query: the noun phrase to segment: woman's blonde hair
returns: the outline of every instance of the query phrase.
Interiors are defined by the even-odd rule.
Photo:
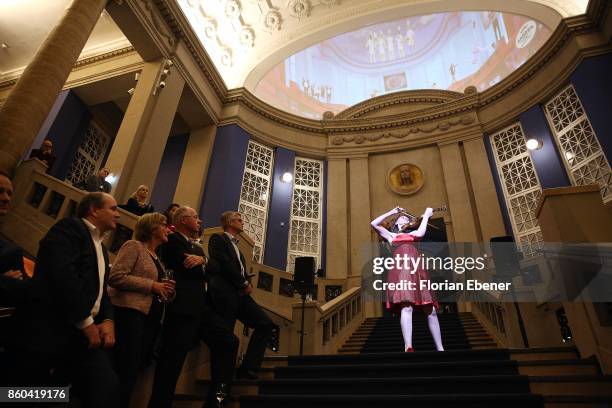
[[[131,198],[134,198],[138,203],[138,195],[137,197],[138,190],[139,190],[144,187],[150,192],[150,190],[148,186],[146,185],[140,185],[134,192],[131,196]],[[147,202],[150,197],[150,193],[147,199],[147,200]]]
[[[151,213],[148,213],[141,216],[135,225],[134,238],[135,239],[142,242],[147,242],[152,239],[154,230],[160,225],[167,222],[166,217],[160,213],[155,212]]]

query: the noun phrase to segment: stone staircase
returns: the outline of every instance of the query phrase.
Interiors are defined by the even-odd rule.
[[[397,352],[405,351],[399,320],[395,318],[368,318],[362,324],[340,349],[339,353],[346,353]],[[438,315],[442,333],[443,343],[446,350],[484,349],[498,347],[494,341],[471,313],[447,313]],[[435,345],[429,332],[426,317],[416,310],[413,314],[413,348],[418,351],[435,351]]]
[[[565,347],[525,349],[499,349],[470,314],[439,315],[446,352],[431,351],[434,347],[425,322],[415,316],[414,333],[414,353],[397,352],[403,348],[398,320],[392,319],[366,319],[342,347],[339,354],[307,356],[267,357],[262,368],[259,381],[238,381],[235,385],[228,406],[244,408],[369,407],[521,407],[573,408],[582,407],[612,407],[612,377],[601,375],[596,359],[581,359],[574,347]],[[200,379],[193,393],[177,395],[174,406],[178,408],[200,407],[208,382]]]

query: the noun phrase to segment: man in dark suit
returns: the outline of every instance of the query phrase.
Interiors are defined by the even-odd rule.
[[[31,304],[17,309],[16,324],[20,337],[10,347],[25,360],[27,381],[37,385],[49,384],[48,374],[53,372],[53,379],[61,384],[71,383],[74,391],[87,407],[114,407],[119,405],[119,383],[106,350],[114,346],[113,309],[106,291],[106,282],[109,270],[108,255],[101,241],[105,233],[116,228],[116,223],[119,216],[115,199],[107,194],[98,192],[86,195],[77,207],[77,218],[65,218],[56,223],[40,242],[33,282],[35,294]]]
[[[152,395],[149,407],[170,407],[178,378],[188,351],[192,348],[197,338],[201,339],[209,346],[211,359],[211,384],[205,404],[206,408],[221,406],[221,401],[228,395],[239,342],[231,330],[227,329],[221,317],[215,314],[208,304],[205,289],[205,281],[215,265],[209,263],[200,245],[195,242],[199,235],[201,222],[196,211],[189,207],[179,207],[174,214],[173,223],[177,230],[169,236],[167,243],[161,246],[161,258],[167,268],[173,270],[176,283],[176,296],[172,302],[168,304],[162,334],[162,343],[156,369]]]
[[[22,249],[13,243],[0,236],[0,306],[15,306],[18,301],[24,297],[22,290],[24,286],[23,280],[24,276],[23,253]],[[13,186],[8,174],[0,169],[0,217],[5,217],[8,213],[13,191]]]
[[[93,174],[88,177],[79,184],[78,187],[86,191],[91,192],[101,191],[102,192],[110,193],[112,188],[111,184],[105,178],[109,176],[109,169],[104,167],[99,170],[97,174]]]
[[[221,221],[224,233],[212,235],[209,242],[209,255],[219,266],[218,272],[211,277],[210,284],[211,296],[214,308],[224,319],[228,327],[233,330],[237,318],[244,324],[255,329],[250,340],[242,365],[237,374],[237,378],[257,379],[256,371],[261,367],[266,345],[272,334],[274,324],[263,310],[251,297],[252,287],[248,279],[245,260],[237,245],[238,243],[237,235],[243,231],[244,227],[240,212],[228,211],[222,214]]]
[[[49,139],[45,139],[41,145],[40,149],[33,149],[30,154],[30,158],[36,158],[40,160],[47,165],[48,168],[46,173],[50,172],[56,160],[56,157],[53,152],[53,142]]]

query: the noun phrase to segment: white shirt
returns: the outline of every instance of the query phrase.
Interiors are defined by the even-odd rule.
[[[241,272],[244,278],[245,274],[245,269],[243,264],[242,263],[238,246],[234,243],[233,239],[235,239],[233,235],[226,231],[224,233],[230,238],[230,242],[231,242],[233,246],[238,260],[241,268]]]
[[[104,284],[104,278],[106,266],[103,254],[102,241],[102,237],[98,228],[86,219],[82,218],[83,221],[87,227],[91,235],[95,247],[98,267],[99,282],[100,282],[98,294],[97,298],[90,313],[90,316],[80,322],[76,322],[75,326],[80,329],[83,329],[94,323],[94,317],[99,313]]]

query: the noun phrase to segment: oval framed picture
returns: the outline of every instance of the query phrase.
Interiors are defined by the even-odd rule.
[[[388,174],[387,179],[387,183],[390,189],[394,192],[401,195],[410,195],[419,191],[422,187],[424,183],[424,174],[420,167],[413,164],[405,163],[407,164],[401,164],[391,169]]]

